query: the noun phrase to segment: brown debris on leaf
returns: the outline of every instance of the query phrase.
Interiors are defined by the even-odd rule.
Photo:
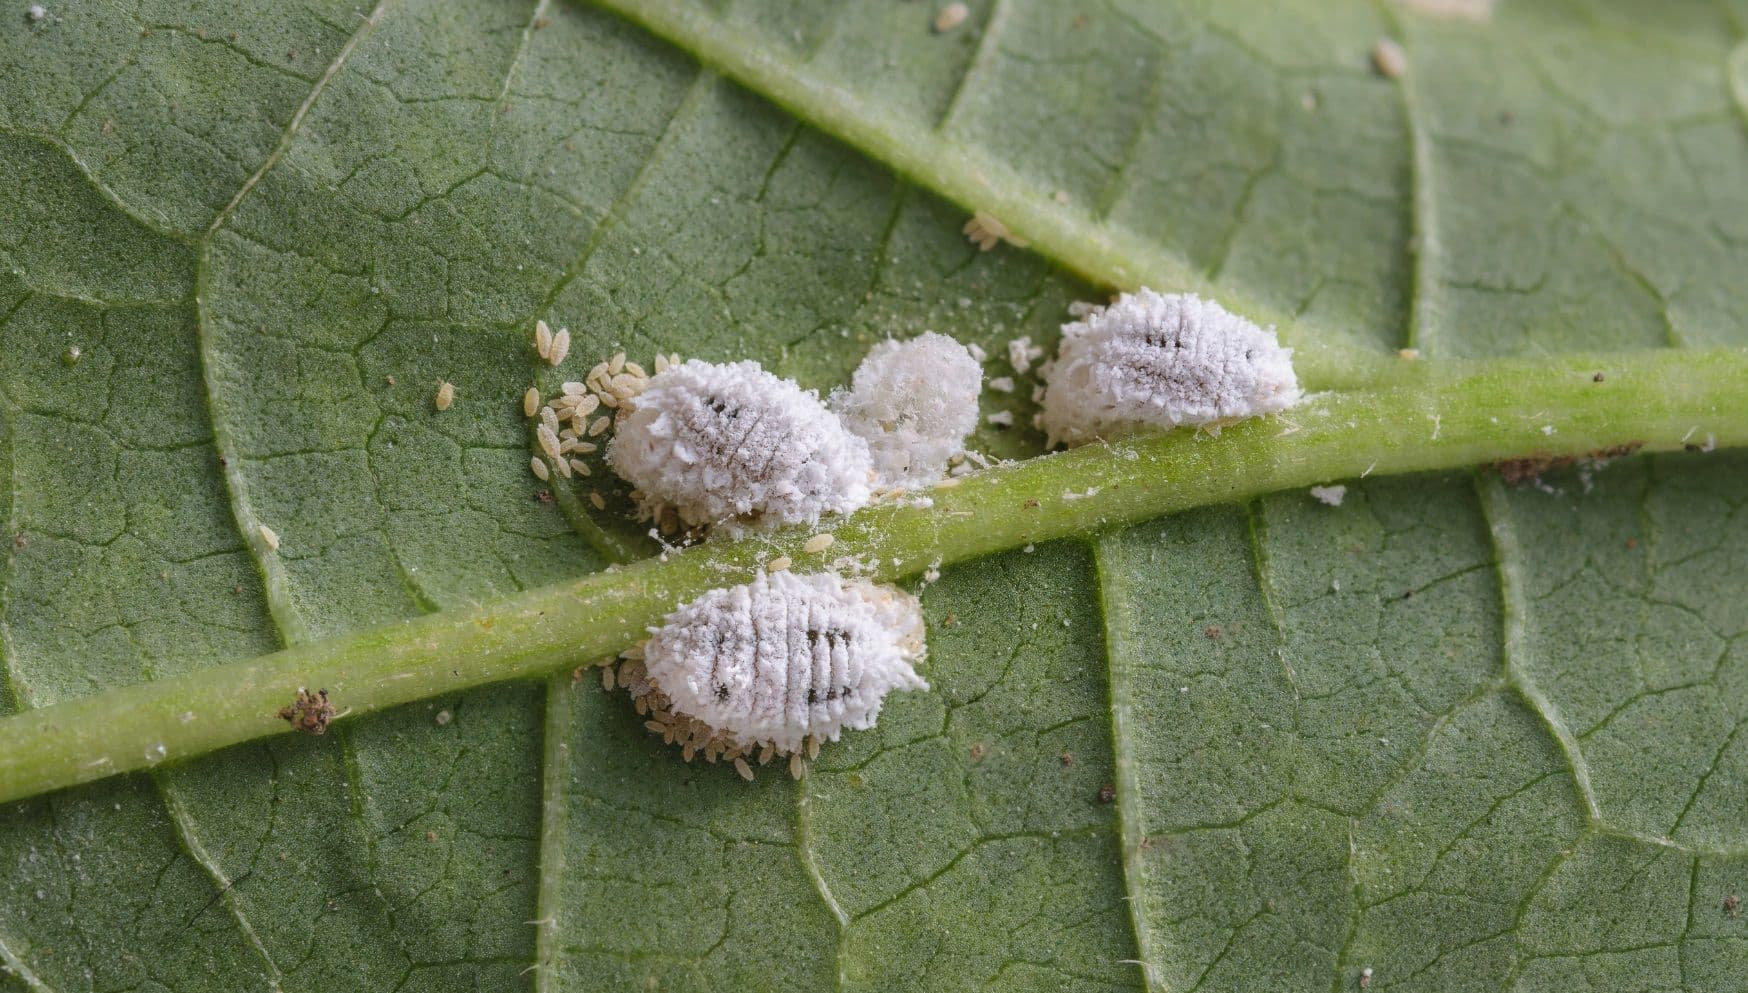
[[[1614,459],[1631,455],[1643,447],[1643,441],[1633,441],[1622,444],[1594,450],[1582,456],[1561,456],[1534,454],[1495,462],[1490,466],[1507,484],[1518,484],[1538,479],[1544,472],[1569,467],[1582,462],[1601,465]]]
[[[299,689],[297,697],[292,704],[282,707],[277,713],[278,717],[288,722],[294,730],[314,735],[324,735],[330,721],[336,716],[336,710],[329,701],[326,689],[321,689],[312,694],[306,689]]]

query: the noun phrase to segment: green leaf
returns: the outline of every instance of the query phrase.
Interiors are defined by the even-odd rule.
[[[0,989],[359,990],[706,988],[1348,989],[1369,966],[1373,988],[1719,989],[1741,984],[1748,934],[1723,901],[1748,887],[1739,798],[1748,775],[1743,457],[1684,452],[1546,473],[1538,486],[1467,472],[1385,478],[1380,474],[1641,440],[1653,449],[1744,441],[1740,351],[1582,354],[1747,343],[1748,182],[1741,12],[1724,5],[1502,6],[1482,25],[1361,4],[982,4],[945,35],[920,4],[610,4],[644,27],[574,4],[384,3],[378,5],[72,4],[0,25],[0,456],[7,555],[0,578],[0,709],[69,739],[161,730],[119,776],[0,807]],[[864,515],[844,526],[843,548],[897,556],[893,576],[967,557],[926,588],[932,693],[895,696],[877,727],[826,749],[803,782],[684,765],[583,670],[719,560],[742,570],[788,545],[737,544],[607,573],[629,530],[586,505],[589,482],[538,502],[518,400],[613,353],[756,359],[813,387],[841,383],[872,340],[933,327],[1002,355],[1011,337],[1050,341],[1069,301],[1137,283],[1203,290],[1282,327],[1321,398],[1296,437],[1272,423],[1029,462],[938,493],[933,511]],[[297,684],[300,664],[369,711],[318,738],[280,734],[201,757],[201,737],[222,722],[276,725],[261,700]],[[972,209],[988,209],[1041,251],[978,253],[958,232]],[[569,325],[577,341],[565,370],[544,369],[528,346],[535,317]],[[1370,73],[1370,47],[1385,33],[1403,41],[1411,69],[1395,82]],[[1037,454],[1035,432],[983,430],[977,445],[1002,458]],[[1346,476],[1347,500],[1325,508],[1298,487]],[[1026,380],[986,408],[1031,413]],[[1063,484],[1129,483],[1078,502]],[[491,675],[562,674],[463,691]],[[432,409],[439,380],[458,388],[453,409]]]

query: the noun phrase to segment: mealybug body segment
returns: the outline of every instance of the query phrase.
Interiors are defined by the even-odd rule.
[[[1064,325],[1060,350],[1048,371],[1040,424],[1054,442],[1078,443],[1119,436],[1146,427],[1206,426],[1287,409],[1301,397],[1289,350],[1280,346],[1274,333],[1192,294],[1164,295],[1146,289],[1123,295],[1109,307],[1092,309],[1080,320]]]

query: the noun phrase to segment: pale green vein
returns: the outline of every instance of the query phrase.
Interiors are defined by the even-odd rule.
[[[0,568],[0,666],[4,666],[5,682],[13,708],[21,710],[29,706],[21,676],[17,666],[17,654],[10,627],[10,597],[17,561],[16,554],[7,554],[4,568]],[[15,460],[16,409],[4,392],[0,392],[0,410],[6,415],[0,418],[0,466],[4,466],[5,502],[5,530],[0,535],[0,541],[14,542],[23,537],[18,533],[17,512],[19,490]]]
[[[214,445],[221,457],[222,475],[229,493],[232,513],[243,541],[256,560],[262,576],[269,615],[288,643],[306,640],[312,635],[308,626],[296,611],[278,551],[269,547],[260,527],[273,528],[273,522],[258,519],[248,497],[248,488],[235,453],[228,423],[218,408],[211,380],[212,370],[222,362],[212,338],[212,321],[204,300],[208,289],[209,257],[217,234],[252,190],[288,151],[309,111],[361,41],[378,25],[391,0],[381,0],[350,36],[292,116],[273,150],[214,218],[202,238],[197,262],[195,298],[197,331]]]
[[[1436,322],[1440,312],[1438,291],[1442,283],[1436,269],[1441,261],[1442,243],[1439,229],[1431,138],[1422,122],[1411,48],[1404,36],[1403,43],[1409,54],[1409,70],[1396,80],[1410,146],[1411,195],[1409,199],[1410,239],[1407,248],[1412,276],[1409,317],[1403,343],[1406,348],[1426,349],[1439,343],[1428,335],[1436,332]]]
[[[937,132],[944,135],[950,131],[967,94],[990,72],[990,67],[995,58],[1009,12],[1009,0],[991,0],[981,31],[976,51],[962,73],[936,128]]]
[[[1726,69],[1730,91],[1735,105],[1745,127],[1748,127],[1748,39],[1738,43],[1728,58]]]
[[[19,978],[32,993],[56,993],[56,991],[33,972],[9,946],[3,937],[0,937],[0,972],[7,973]]]
[[[1096,283],[1128,289],[1143,285],[1213,294],[1209,280],[1184,258],[1130,228],[1100,222],[1088,205],[1059,204],[1053,193],[985,149],[867,101],[859,91],[816,75],[775,47],[683,0],[601,0],[601,5],[653,31],[804,120],[968,210],[986,210],[1061,266]],[[1234,300],[1226,293],[1221,299],[1263,321],[1279,325],[1283,339],[1296,348],[1303,379],[1321,386],[1373,385],[1392,378],[1400,365],[1373,354],[1306,335],[1289,316],[1251,301]]]
[[[1133,614],[1128,584],[1113,576],[1114,558],[1120,554],[1118,541],[1108,536],[1093,543],[1094,562],[1104,627],[1113,756],[1116,819],[1128,914],[1145,989],[1151,992],[1164,989],[1156,970],[1157,957],[1151,926],[1146,914],[1146,866],[1141,847],[1146,835],[1141,809],[1141,783],[1132,746],[1137,739],[1130,674],[1126,660],[1130,657],[1124,625]]]
[[[717,85],[717,78],[709,72],[700,72],[669,117],[662,132],[631,179],[603,214],[573,261],[542,299],[533,313],[517,321],[518,326],[529,324],[537,316],[551,309],[565,289],[581,275],[586,265],[613,229],[622,219],[625,211],[645,185],[675,134],[682,118],[690,116],[712,87]]]
[[[847,968],[847,946],[851,919],[833,893],[821,870],[813,849],[811,773],[810,767],[797,786],[796,844],[799,861],[822,902],[831,913],[837,925],[838,939],[835,951],[837,970],[837,988],[841,991],[849,987]]]
[[[1519,564],[1523,553],[1511,520],[1502,482],[1495,476],[1488,476],[1476,482],[1480,508],[1492,538],[1501,599],[1503,635],[1502,652],[1507,680],[1529,704],[1558,743],[1568,762],[1573,779],[1592,825],[1601,824],[1602,815],[1581,747],[1555,705],[1523,668],[1529,649],[1526,629],[1528,604]]]
[[[851,560],[876,562],[875,579],[900,578],[1025,544],[1114,528],[1180,510],[1366,474],[1450,469],[1530,454],[1573,456],[1632,441],[1651,451],[1677,450],[1696,431],[1727,447],[1748,444],[1748,351],[1721,350],[1458,363],[1413,363],[1425,380],[1418,388],[1314,396],[1284,417],[1258,419],[1227,428],[1217,439],[1178,431],[1091,446],[988,470],[932,489],[932,508],[882,503],[862,510],[836,526],[837,548]],[[320,685],[344,696],[356,715],[489,682],[540,675],[621,651],[678,602],[749,576],[774,554],[798,555],[812,528],[735,541],[714,541],[620,569],[516,594],[478,607],[442,612],[173,678],[102,693],[0,720],[0,802],[140,767],[147,747],[162,744],[182,758],[289,729],[273,712],[301,686]]]
[[[260,957],[268,972],[268,988],[275,993],[281,990],[284,977],[273,958],[237,902],[233,888],[236,881],[229,877],[195,832],[193,818],[171,785],[162,780],[162,772],[154,772],[152,777],[182,847],[205,872],[215,887],[217,898],[226,905],[253,951]]]
[[[348,59],[355,48],[379,23],[391,0],[379,0],[376,6],[348,38],[290,118],[275,147],[253,173],[249,175],[233,197],[217,214],[205,233],[204,241],[208,243],[265,175],[282,159],[291,146],[307,114]]]
[[[558,918],[562,899],[566,856],[567,789],[570,770],[569,742],[574,730],[574,707],[572,678],[569,672],[558,672],[546,681],[539,860],[536,900],[535,939],[534,986],[537,993],[555,993],[560,989],[557,965],[562,944]]]

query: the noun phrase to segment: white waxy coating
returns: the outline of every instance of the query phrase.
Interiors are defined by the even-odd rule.
[[[835,391],[830,404],[849,430],[867,441],[881,487],[903,488],[927,485],[944,475],[949,460],[963,451],[966,437],[976,429],[983,369],[966,346],[949,337],[931,332],[906,341],[888,340],[875,345],[854,373],[851,389]]]
[[[1284,410],[1296,403],[1301,395],[1291,361],[1291,350],[1280,346],[1274,333],[1193,294],[1164,295],[1144,288],[1063,327],[1063,340],[1048,372],[1040,424],[1054,442],[1077,444],[1151,427],[1204,426]]]
[[[721,365],[692,360],[671,366],[651,379],[642,393],[624,403],[607,455],[608,463],[640,492],[643,511],[653,515],[670,506],[690,526],[732,521],[764,527],[815,521],[826,512],[849,513],[867,503],[871,496],[869,448],[821,404],[816,393],[766,372],[753,360]]]
[[[847,582],[829,573],[803,575],[780,571],[757,575],[749,584],[708,592],[669,615],[642,648],[648,675],[672,701],[673,710],[700,720],[749,748],[768,743],[780,752],[797,752],[809,736],[835,741],[843,729],[864,729],[874,725],[886,693],[895,689],[927,690],[928,684],[912,667],[923,651],[923,621],[917,600],[902,591],[861,581]]]

